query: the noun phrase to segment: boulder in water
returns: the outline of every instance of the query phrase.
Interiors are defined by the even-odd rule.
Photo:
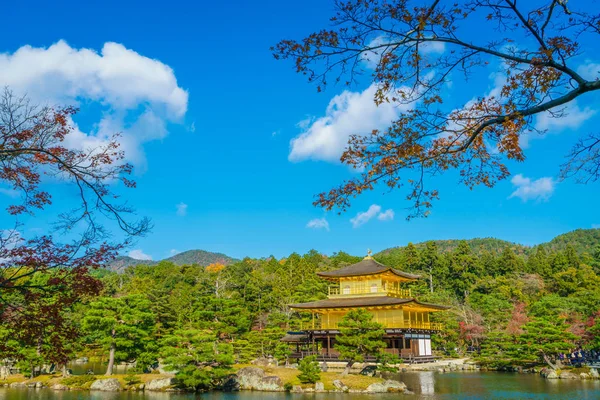
[[[397,381],[393,380],[387,380],[381,383],[376,383],[372,384],[367,387],[366,392],[371,393],[385,393],[392,392],[401,393],[406,391],[406,385],[402,382]]]
[[[349,390],[348,386],[339,380],[334,380],[333,383],[334,387],[339,390],[345,392],[346,392]]]
[[[174,378],[162,378],[160,379],[154,379],[148,382],[145,386],[145,390],[152,391],[161,391],[166,389],[170,387],[176,383]]]
[[[100,379],[93,382],[90,387],[90,390],[107,391],[120,391],[122,388],[118,379],[114,378],[107,379]]]

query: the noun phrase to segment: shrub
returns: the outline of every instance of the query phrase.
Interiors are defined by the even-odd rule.
[[[126,376],[123,378],[127,385],[132,386],[142,382],[139,376],[135,375],[135,372],[133,371],[128,371]]]
[[[293,387],[292,383],[288,382],[286,382],[283,387],[286,392],[290,392],[293,388]]]
[[[304,358],[300,361],[298,369],[301,373],[297,376],[301,383],[315,383],[320,380],[320,376],[321,370],[319,365],[316,361],[316,356],[310,356]]]

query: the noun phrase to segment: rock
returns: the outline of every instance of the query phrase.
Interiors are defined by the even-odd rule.
[[[139,390],[144,390],[145,388],[145,384],[143,383],[141,383],[138,387]]]
[[[348,386],[339,380],[334,380],[333,383],[334,387],[339,390],[345,392],[346,392],[349,390]]]
[[[328,366],[326,362],[322,362],[320,366],[322,372],[327,372],[328,370]]]
[[[393,392],[398,393],[405,392],[407,387],[403,382],[396,381],[392,380],[387,380],[381,383],[376,383],[372,384],[367,387],[366,392],[371,393],[384,393]]]
[[[543,376],[547,379],[559,379],[559,377],[556,371],[551,370],[544,375]]]
[[[262,391],[284,391],[283,383],[279,377],[275,376],[265,376],[265,373],[262,369],[254,367],[246,367],[239,370],[238,371],[235,378],[238,384],[239,389],[255,390]],[[228,386],[236,386],[229,383]]]
[[[567,371],[563,371],[559,376],[560,379],[578,379],[579,377],[573,373]]]
[[[593,368],[591,368],[589,373],[591,378],[593,379],[597,379],[600,378],[600,374],[599,374],[597,369]]]
[[[240,389],[240,385],[237,378],[238,378],[235,374],[231,374],[233,375],[230,375],[225,378],[221,387],[221,390],[226,392],[239,391]]]
[[[14,388],[19,388],[26,387],[26,384],[23,382],[14,382],[10,384],[9,387]]]
[[[269,361],[266,357],[261,357],[256,359],[251,362],[253,365],[262,366],[269,366],[270,362]]]
[[[52,387],[51,385],[51,389],[56,390],[69,390],[69,387],[65,385],[56,383]]]
[[[83,357],[79,358],[75,360],[74,359],[74,363],[86,363],[90,360],[86,357]]]
[[[162,378],[160,379],[154,379],[148,382],[145,387],[145,390],[152,391],[160,391],[164,390],[168,388],[176,383],[174,378]]]
[[[326,390],[324,388],[324,383],[322,382],[316,382],[315,385],[315,391],[322,391]]]
[[[291,392],[296,393],[303,393],[303,391],[302,387],[298,385],[294,385],[291,391]]]
[[[107,391],[119,391],[122,389],[118,379],[114,378],[107,379],[100,379],[93,382],[90,387],[90,390]]]
[[[252,389],[259,385],[260,382],[265,375],[265,373],[262,369],[255,367],[246,367],[237,371],[237,381],[241,389]]]
[[[42,388],[44,387],[43,383],[38,381],[38,382],[35,383],[34,388]]]
[[[580,373],[580,378],[583,379],[589,379],[592,377],[587,373]]]

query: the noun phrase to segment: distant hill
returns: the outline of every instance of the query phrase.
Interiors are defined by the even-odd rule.
[[[600,246],[600,229],[579,229],[560,235],[543,245],[550,250],[564,250],[569,244],[573,246],[578,254],[588,253],[592,254],[597,246]]]
[[[511,247],[516,254],[526,254],[530,249],[530,247],[523,245],[495,238],[475,238],[465,240],[470,247],[474,254],[479,255],[486,251],[495,254],[500,254],[505,247]],[[433,240],[436,244],[439,252],[445,253],[454,251],[462,240],[460,239],[453,239],[449,240]],[[382,251],[378,254],[388,255],[398,251],[402,251],[406,246],[398,246],[400,247],[389,248]],[[413,244],[416,248],[420,249],[424,248],[429,241],[424,242],[414,243]]]
[[[107,265],[110,270],[119,271],[134,265],[155,265],[162,261],[168,261],[178,265],[187,265],[196,264],[204,266],[216,263],[227,265],[240,261],[221,253],[217,253],[200,250],[190,250],[175,255],[166,259],[157,261],[153,260],[140,260],[127,256],[120,256]]]
[[[600,245],[600,229],[577,229],[577,230],[562,234],[545,243],[539,243],[549,250],[564,250],[569,244],[573,246],[578,254],[588,253],[592,253],[595,247]],[[521,254],[528,255],[535,247],[523,245],[495,238],[475,238],[465,240],[475,254],[479,255],[485,251],[488,251],[494,254],[500,254],[506,246],[511,247],[516,254]],[[452,252],[462,240],[457,239],[451,240],[434,240],[440,252]],[[388,255],[402,250],[407,246],[398,246],[400,247],[388,248],[377,254],[384,255]],[[413,243],[419,249],[424,248],[427,242]]]

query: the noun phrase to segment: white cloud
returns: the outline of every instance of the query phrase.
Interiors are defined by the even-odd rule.
[[[555,181],[550,177],[543,177],[535,180],[525,177],[521,174],[518,174],[511,179],[511,182],[516,188],[508,198],[519,197],[524,203],[530,200],[543,201],[547,201],[553,193],[555,188]]]
[[[313,219],[308,222],[306,226],[307,228],[316,229],[324,229],[328,232],[330,230],[328,221],[324,218],[319,218],[321,219]]]
[[[389,209],[384,212],[381,212],[377,217],[378,220],[384,221],[393,220],[395,215],[394,211],[391,209]]]
[[[141,260],[152,260],[152,258],[150,255],[146,254],[140,249],[133,249],[135,250],[131,250],[128,254],[128,256],[134,259]]]
[[[196,121],[192,122],[190,126],[189,127],[189,131],[193,133],[196,131],[195,122]]]
[[[297,126],[306,126],[303,133],[291,140],[290,145],[291,149],[288,159],[294,162],[310,159],[334,162],[338,161],[352,134],[370,134],[373,129],[384,129],[394,120],[398,117],[399,113],[410,108],[409,106],[398,106],[388,103],[384,103],[377,107],[374,101],[374,95],[377,89],[377,85],[373,84],[362,92],[352,92],[347,90],[336,96],[330,101],[324,116],[311,122],[301,121]]]
[[[427,55],[432,54],[441,54],[445,52],[446,47],[444,42],[424,42],[419,45],[419,51],[422,53]]]
[[[176,215],[181,216],[185,216],[187,215],[188,205],[182,202],[176,205]]]
[[[166,123],[180,121],[187,111],[188,93],[178,86],[174,72],[169,66],[157,60],[146,57],[117,43],[107,42],[100,51],[73,48],[62,40],[47,48],[37,48],[26,45],[11,53],[0,54],[0,86],[7,85],[18,94],[27,94],[34,103],[68,105],[95,102],[101,104],[103,116],[91,132],[83,133],[73,122],[74,130],[67,142],[74,146],[80,147],[101,145],[115,133],[122,132],[122,145],[128,160],[137,165],[144,165],[145,159],[141,145],[148,141],[164,138],[167,134]]]
[[[359,212],[355,217],[350,220],[354,229],[366,223],[371,219],[377,216],[381,211],[381,206],[374,204],[369,207],[368,211],[363,212]]]
[[[169,256],[171,257],[176,255],[180,253],[180,251],[176,249],[171,249],[169,252]]]
[[[588,107],[581,109],[574,100],[567,105],[558,117],[553,117],[551,113],[545,112],[538,115],[536,121],[536,129],[543,130],[549,130],[560,131],[566,129],[578,129],[582,124],[593,116],[596,112],[596,111]]]
[[[595,80],[600,78],[600,64],[594,63],[586,59],[586,63],[581,65],[577,68],[577,72],[584,78],[590,80]]]

